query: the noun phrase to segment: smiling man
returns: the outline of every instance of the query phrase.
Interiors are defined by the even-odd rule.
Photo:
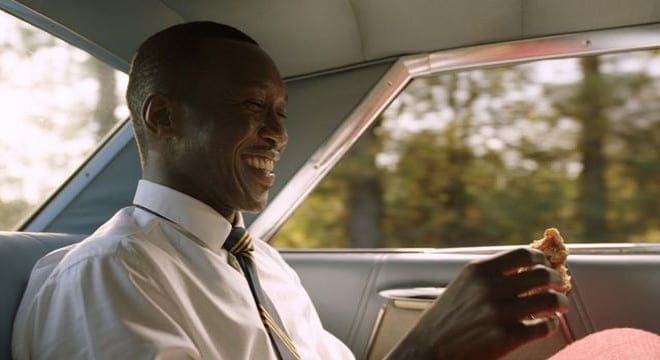
[[[170,42],[179,36],[167,34],[180,31],[189,36],[185,31],[189,26],[172,29],[156,36],[145,43],[134,59],[127,94],[127,99],[134,119],[141,119],[134,122],[143,168],[143,178],[176,189],[206,204],[233,223],[238,211],[260,211],[268,202],[268,191],[275,181],[274,165],[287,143],[287,135],[284,123],[286,116],[287,93],[276,66],[254,41],[237,31],[226,29],[227,35],[222,37],[200,37],[192,44],[181,35],[180,44],[175,47]],[[200,30],[224,29],[211,24],[199,24],[193,29]],[[153,71],[158,71],[161,76],[153,76]]]
[[[133,205],[119,211],[115,216],[60,260],[51,254],[36,264],[27,292],[36,296],[23,298],[15,323],[13,349],[15,358],[112,359],[118,358],[173,359],[352,359],[349,349],[323,328],[315,309],[296,274],[266,242],[252,240],[244,231],[241,211],[259,211],[267,205],[269,189],[275,180],[274,167],[288,141],[285,126],[287,96],[285,86],[273,61],[250,37],[230,27],[207,21],[174,26],[151,37],[140,47],[133,61],[127,93],[143,170]],[[550,316],[533,325],[520,322],[531,314],[543,317],[566,309],[566,297],[554,291],[562,285],[560,275],[550,268],[540,252],[520,249],[467,267],[392,354],[392,358],[496,357],[523,343],[556,330],[557,323]],[[536,295],[522,298],[517,295],[534,288],[547,289]],[[511,271],[522,267],[534,267],[523,274]],[[43,283],[36,274],[51,273]]]

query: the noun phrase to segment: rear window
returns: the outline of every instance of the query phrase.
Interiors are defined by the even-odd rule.
[[[299,208],[272,241],[276,246],[308,248],[323,247],[446,247],[487,245],[526,244],[540,236],[546,227],[558,227],[569,242],[660,242],[660,60],[659,51],[637,51],[596,56],[541,61],[510,66],[448,73],[413,80]]]
[[[0,13],[0,107],[2,114],[2,129],[0,137],[0,229],[5,230],[13,229],[67,179],[97,147],[102,139],[121,121],[129,117],[123,98],[123,91],[128,77],[84,52],[4,12]]]

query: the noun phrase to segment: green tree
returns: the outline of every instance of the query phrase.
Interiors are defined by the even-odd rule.
[[[384,247],[385,243],[381,225],[383,211],[382,196],[382,172],[376,165],[376,156],[381,150],[381,144],[373,129],[378,128],[377,122],[373,127],[367,130],[362,136],[342,165],[334,175],[338,181],[345,182],[346,193],[345,206],[346,215],[345,221],[349,247],[364,248],[371,248]]]
[[[607,190],[605,180],[607,161],[604,152],[604,145],[608,132],[608,120],[603,112],[615,100],[610,97],[610,92],[608,84],[600,72],[600,61],[598,57],[590,56],[580,60],[583,77],[578,93],[573,102],[575,117],[580,121],[582,128],[578,147],[582,157],[583,170],[580,175],[580,212],[583,224],[583,236],[585,241],[605,240],[608,235],[608,228],[605,214],[607,206]]]

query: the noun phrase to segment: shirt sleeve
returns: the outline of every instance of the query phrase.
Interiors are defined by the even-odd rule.
[[[168,298],[146,269],[139,262],[115,255],[86,258],[53,274],[46,282],[30,305],[26,312],[24,334],[14,334],[21,337],[17,358],[70,359],[114,359],[121,358],[144,359],[197,359],[201,357],[189,335],[182,326],[184,322],[179,310],[173,300]]]

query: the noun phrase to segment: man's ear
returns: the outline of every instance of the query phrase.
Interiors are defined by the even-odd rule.
[[[174,108],[175,104],[165,95],[154,93],[148,96],[144,102],[143,105],[141,114],[145,125],[146,130],[156,137],[165,138],[176,137],[178,134],[178,122],[175,116],[176,112]]]

